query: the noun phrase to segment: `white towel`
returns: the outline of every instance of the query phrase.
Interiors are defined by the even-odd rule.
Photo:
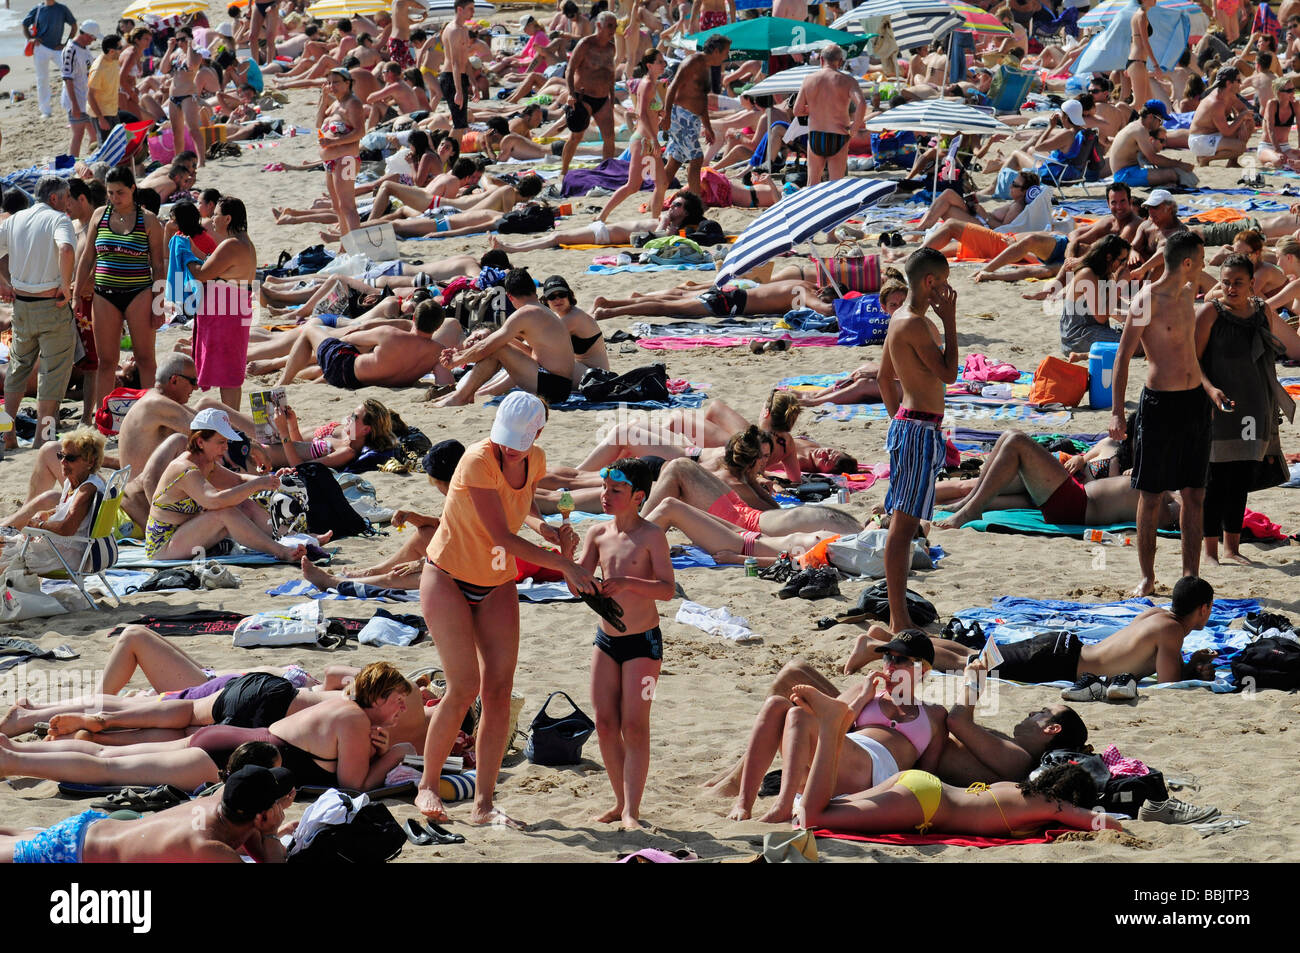
[[[712,609],[701,604],[686,600],[681,604],[674,621],[696,627],[710,634],[720,636],[735,641],[744,641],[757,638],[757,634],[749,627],[747,619],[731,614],[725,606]]]

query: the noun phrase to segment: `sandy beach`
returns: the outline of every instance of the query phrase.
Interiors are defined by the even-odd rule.
[[[813,622],[853,604],[866,582],[844,582],[839,600],[775,600],[776,585],[731,568],[679,570],[676,579],[691,600],[746,617],[759,638],[739,644],[672,621],[681,600],[661,604],[666,655],[652,715],[652,761],[642,815],[653,829],[629,833],[590,820],[613,801],[594,735],[580,767],[540,768],[516,756],[508,759],[497,792],[501,808],[533,825],[529,833],[468,827],[464,802],[450,809],[465,846],[405,848],[399,860],[610,862],[622,850],[689,847],[708,860],[755,851],[772,826],[724,819],[731,802],[701,789],[700,784],[739,757],[769,682],[792,655],[802,655],[836,681],[859,628],[845,625],[820,633]],[[1125,826],[1135,838],[1105,832],[1055,844],[992,848],[896,847],[823,840],[819,846],[826,859],[1075,862],[1233,863],[1290,859],[1300,853],[1300,834],[1281,823],[1297,800],[1293,781],[1300,744],[1295,693],[1219,694],[1197,689],[1144,691],[1135,704],[1077,704],[1098,753],[1112,743],[1126,756],[1198,785],[1177,795],[1250,821],[1244,828],[1204,839],[1191,829],[1135,821]],[[935,603],[943,620],[965,607],[986,607],[1001,594],[1084,601],[1121,600],[1137,581],[1136,550],[1068,539],[956,531],[931,535],[947,554],[934,571],[914,574],[909,585]],[[202,608],[248,612],[288,607],[294,600],[265,593],[297,572],[296,568],[237,568],[241,589],[127,596],[121,609],[75,613],[0,627],[0,635],[30,638],[47,648],[67,643],[81,658],[0,672],[0,707],[26,692],[38,697],[58,679],[91,681],[109,650],[108,628],[143,615]],[[809,347],[755,356],[746,348],[659,352],[610,345],[616,372],[666,359],[670,377],[687,379],[755,420],[771,387],[784,376],[847,371],[880,355],[880,348]],[[198,185],[242,198],[249,208],[250,232],[263,264],[318,242],[316,226],[277,227],[270,208],[308,205],[324,191],[320,172],[261,171],[269,162],[298,163],[317,158],[314,137],[273,140],[200,169]],[[1020,296],[1042,285],[971,282],[974,265],[954,265],[960,348],[1032,371],[1044,355],[1059,353],[1058,314]],[[524,728],[551,691],[566,691],[591,715],[589,673],[596,616],[581,603],[523,604],[516,689],[527,698],[520,724]],[[309,671],[388,658],[406,671],[438,664],[428,640],[400,650],[350,644],[336,651],[237,649],[224,637],[195,636],[178,640],[187,653],[218,670],[299,660]],[[6,172],[67,150],[66,123],[39,119],[30,59],[16,55],[0,91],[23,90],[26,101],[0,100],[0,167]],[[1299,549],[1290,544],[1243,545],[1254,565],[1201,566],[1220,598],[1255,598],[1266,608],[1295,615]],[[590,275],[591,251],[553,250],[511,256],[539,281],[556,272],[567,277],[584,308],[596,295],[670,286],[699,273]],[[453,436],[468,444],[487,435],[493,408],[432,409],[419,390],[366,389],[358,396],[378,398],[436,441]],[[53,781],[0,780],[0,827],[45,826],[85,808],[83,803],[59,797]],[[885,422],[819,422],[806,410],[796,429],[869,463],[886,463]],[[555,413],[540,440],[550,462],[575,466],[585,455],[606,414]],[[437,514],[442,502],[422,475],[368,474],[382,505]],[[1058,698],[1058,689],[1001,684],[985,723],[1003,730]],[[358,398],[323,384],[294,383],[288,397],[307,426],[341,418]],[[1300,491],[1278,488],[1252,494],[1249,504],[1290,532],[1300,532]],[[6,513],[21,504],[35,453],[23,449],[0,462],[0,500]],[[339,541],[334,569],[361,566],[393,551],[403,538],[391,532],[374,538]],[[486,235],[402,244],[403,258],[420,261],[486,250]],[[1166,599],[1180,572],[1177,542],[1162,538],[1157,554],[1158,600]],[[311,126],[316,94],[297,90],[289,106],[268,115]],[[1066,432],[1102,432],[1110,415],[1084,406],[1075,410]],[[881,480],[845,505],[864,520],[884,498],[887,484]],[[92,17],[111,30],[121,7],[93,1],[72,5],[79,18]],[[370,617],[378,603],[338,600],[321,603],[328,616]],[[1203,184],[1230,189],[1242,172],[1219,165],[1200,171]],[[710,212],[730,234],[739,232],[757,213],[731,209]],[[1134,406],[1146,367],[1139,359],[1130,374],[1128,401]],[[398,820],[419,816],[409,801],[389,801]],[[1283,449],[1300,450],[1296,427],[1283,423]],[[270,377],[248,380],[244,394],[270,385]],[[571,221],[581,223],[588,203],[578,198]],[[606,335],[632,322],[606,321]],[[978,419],[966,425],[990,429],[1000,425]]]

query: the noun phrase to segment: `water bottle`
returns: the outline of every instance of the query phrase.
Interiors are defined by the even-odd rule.
[[[1131,537],[1123,536],[1119,534],[1095,528],[1089,528],[1084,531],[1082,537],[1085,541],[1102,544],[1111,543],[1117,543],[1124,546],[1132,546],[1132,541]]]

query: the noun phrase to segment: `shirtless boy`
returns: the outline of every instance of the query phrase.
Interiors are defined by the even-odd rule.
[[[882,398],[891,421],[887,440],[892,474],[884,508],[892,514],[886,542],[885,567],[890,610],[890,626],[896,633],[913,625],[906,605],[906,584],[910,563],[910,549],[921,520],[929,520],[933,510],[935,482],[947,450],[940,426],[943,420],[945,385],[955,382],[960,368],[956,332],[956,291],[948,284],[949,266],[941,252],[924,247],[912,253],[904,266],[910,293],[906,305],[893,315],[884,345],[879,381],[900,381],[902,393],[901,407],[894,386],[882,386]],[[943,343],[925,313],[932,307],[943,324]]]
[[[1126,435],[1125,392],[1130,361],[1140,343],[1144,349],[1148,367],[1135,425],[1133,486],[1141,491],[1137,516],[1138,556],[1141,579],[1133,594],[1141,598],[1155,590],[1156,529],[1163,491],[1179,490],[1183,576],[1197,576],[1203,532],[1202,515],[1210,452],[1211,405],[1232,409],[1224,394],[1203,375],[1197,356],[1195,336],[1195,297],[1204,262],[1204,243],[1198,234],[1184,232],[1171,235],[1164,244],[1165,275],[1141,289],[1131,306],[1115,360],[1113,378],[1114,389],[1110,436],[1121,442]]]
[[[471,41],[467,24],[474,14],[474,0],[456,0],[454,7],[454,20],[444,28],[441,35],[442,45],[446,58],[445,69],[438,77],[439,89],[451,112],[453,137],[460,141],[468,128],[468,106],[471,95],[471,89],[468,73],[469,48]]]
[[[619,628],[602,618],[597,630],[592,658],[591,687],[600,749],[617,803],[594,820],[604,823],[620,821],[624,830],[640,828],[639,809],[648,773],[650,753],[649,715],[662,660],[662,636],[656,602],[674,598],[675,582],[666,535],[659,527],[643,518],[639,512],[652,483],[648,464],[637,458],[623,458],[600,471],[603,482],[601,509],[615,518],[610,522],[596,523],[586,534],[581,565],[593,573],[598,566],[605,580],[600,585],[600,594],[613,599],[624,609]]]
[[[286,851],[276,836],[294,792],[294,780],[289,770],[248,765],[233,773],[225,782],[221,797],[200,798],[136,820],[113,820],[95,809],[83,812],[30,837],[27,832],[0,831],[0,863],[241,863],[240,850],[261,862],[284,862]]]

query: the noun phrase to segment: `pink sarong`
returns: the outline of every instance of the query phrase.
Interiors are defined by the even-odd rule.
[[[249,282],[229,282],[218,280],[204,283],[200,306],[194,322],[193,356],[197,370],[198,386],[203,389],[241,387],[245,380],[252,309],[252,288]]]

